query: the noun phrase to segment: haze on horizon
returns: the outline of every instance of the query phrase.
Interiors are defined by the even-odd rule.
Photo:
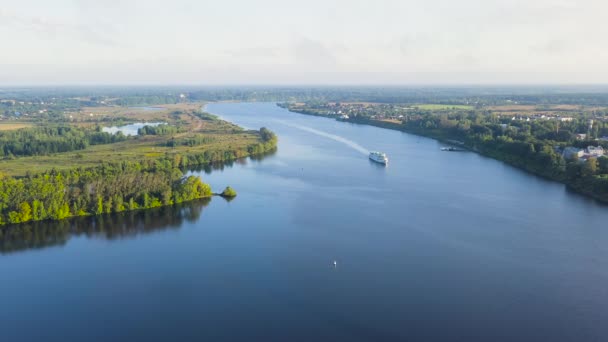
[[[25,0],[4,2],[0,7],[0,35],[4,44],[0,59],[0,85],[124,84],[343,84],[347,85],[402,84],[599,84],[608,81],[608,48],[603,43],[608,35],[604,17],[608,9],[608,2],[600,0],[378,0],[374,1],[320,0],[299,1],[263,0],[258,1],[228,0],[224,1],[92,0]]]

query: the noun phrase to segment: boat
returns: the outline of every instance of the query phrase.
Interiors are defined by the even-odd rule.
[[[369,159],[375,162],[382,164],[388,164],[388,159],[385,153],[373,151],[369,153]]]
[[[441,150],[444,151],[463,151],[465,150],[453,147],[442,147]]]

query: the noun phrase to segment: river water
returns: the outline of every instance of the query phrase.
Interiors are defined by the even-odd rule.
[[[438,142],[404,133],[292,113],[269,103],[208,104],[207,111],[252,130],[265,126],[279,134],[279,150],[263,159],[240,161],[217,170],[196,172],[218,192],[228,184],[237,190],[239,196],[230,202],[220,198],[176,207],[121,215],[23,226],[18,234],[0,239],[0,326],[4,340],[189,340],[339,341],[602,341],[608,339],[608,207],[567,191],[563,185],[547,181],[470,152],[442,152]],[[367,150],[386,151],[391,161],[387,168],[367,160]]]

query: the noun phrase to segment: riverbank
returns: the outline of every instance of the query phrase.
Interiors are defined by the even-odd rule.
[[[167,108],[164,113],[155,113],[173,124],[161,130],[150,129],[133,137],[120,136],[116,140],[113,135],[101,131],[100,127],[79,127],[74,124],[48,128],[31,128],[32,132],[25,130],[13,134],[18,138],[34,136],[39,140],[30,142],[39,149],[55,150],[59,147],[68,151],[43,155],[28,155],[28,150],[15,150],[22,154],[4,159],[0,164],[0,226],[36,221],[61,220],[72,217],[97,215],[161,207],[213,196],[211,188],[198,177],[185,175],[185,170],[196,169],[249,157],[257,157],[276,150],[277,136],[264,127],[258,131],[247,130],[209,114],[194,110],[182,111]],[[105,143],[89,147],[86,140],[89,135],[106,139]],[[66,145],[61,139],[74,145],[74,139],[82,139],[79,146]]]
[[[463,142],[459,146],[468,150],[493,159],[498,160],[536,176],[549,180],[563,184],[570,190],[580,194],[594,199],[604,204],[608,204],[608,186],[606,185],[607,179],[597,176],[593,177],[569,179],[565,165],[563,170],[559,171],[552,169],[548,169],[538,165],[532,165],[519,156],[509,154],[482,144],[474,139],[466,139],[461,136],[455,137],[436,129],[416,129],[408,127],[400,123],[392,121],[386,121],[363,118],[350,118],[347,120],[340,120],[340,121],[363,125],[367,125],[382,128],[401,131],[407,133],[430,138],[448,144],[453,144],[454,140]],[[331,116],[297,111],[291,111],[300,114],[332,118]]]

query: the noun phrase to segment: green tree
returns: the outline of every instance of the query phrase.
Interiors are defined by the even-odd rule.
[[[582,177],[587,178],[585,177],[590,177],[596,174],[598,169],[598,162],[596,158],[591,157],[587,159],[587,160],[582,168],[581,173]]]
[[[236,197],[237,194],[235,190],[229,186],[227,186],[221,194],[221,196],[226,197]]]
[[[20,221],[22,222],[26,222],[31,220],[32,218],[32,209],[30,205],[26,202],[22,202],[20,206]]]
[[[99,215],[103,213],[104,211],[104,206],[103,199],[101,195],[97,195],[97,203],[96,207],[95,214]]]

